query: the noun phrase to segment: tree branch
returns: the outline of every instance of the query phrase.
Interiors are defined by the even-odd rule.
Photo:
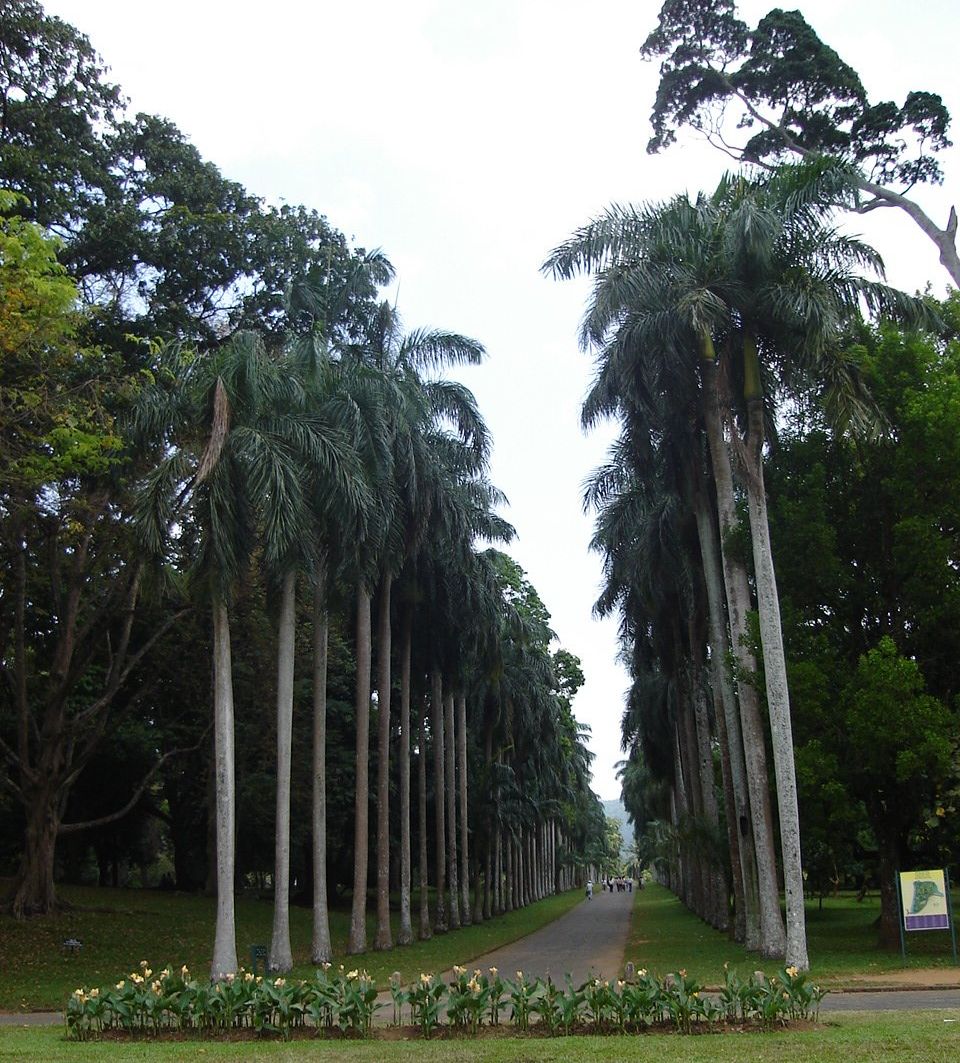
[[[136,805],[148,787],[152,779],[163,765],[173,757],[187,753],[194,752],[199,749],[209,730],[209,726],[197,744],[188,748],[173,750],[163,755],[149,771],[126,805],[117,811],[93,820],[83,822],[60,825],[58,834],[70,834],[105,826],[126,816]]]

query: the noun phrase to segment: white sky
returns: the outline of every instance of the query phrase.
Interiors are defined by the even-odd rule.
[[[563,645],[581,657],[588,681],[575,702],[576,715],[593,728],[594,787],[603,798],[618,797],[619,726],[626,675],[615,662],[616,624],[590,618],[600,579],[599,559],[587,552],[592,522],[580,512],[580,484],[603,457],[611,432],[581,435],[578,410],[590,378],[590,360],[577,349],[576,332],[587,287],[542,279],[537,269],[550,249],[609,202],[664,198],[682,190],[712,189],[726,165],[723,157],[689,137],[658,157],[644,153],[658,72],[637,53],[659,12],[660,0],[262,0],[168,0],[158,7],[121,0],[47,0],[46,8],[86,32],[136,109],[168,116],[221,172],[271,202],[306,203],[363,246],[384,248],[399,272],[399,307],[407,327],[444,327],[474,336],[488,347],[488,363],[461,375],[475,393],[495,440],[493,478],[511,500],[508,516],[520,533],[511,549],[544,599]],[[957,0],[797,0],[805,15],[823,39],[859,72],[872,98],[902,100],[911,88],[937,92],[960,122],[957,40],[960,18]],[[883,251],[891,280],[908,288],[947,282],[932,246],[900,212],[882,212],[857,227]],[[916,197],[942,225],[960,177],[960,151],[945,154],[946,188],[919,190]],[[741,2],[739,15],[752,24],[776,3]]]

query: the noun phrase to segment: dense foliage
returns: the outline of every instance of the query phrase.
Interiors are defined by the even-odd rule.
[[[396,308],[379,299],[394,270],[382,252],[356,248],[310,207],[272,207],[220,174],[168,120],[130,112],[87,38],[30,0],[19,0],[0,11],[0,346],[0,580],[2,861],[15,874],[10,902],[16,917],[55,909],[57,878],[215,890],[219,899],[214,974],[236,971],[232,897],[236,887],[270,888],[277,908],[270,966],[289,968],[289,899],[314,903],[316,961],[328,954],[327,905],[350,893],[362,928],[370,877],[377,879],[378,947],[389,947],[390,888],[401,894],[401,941],[412,940],[411,875],[419,854],[421,936],[522,905],[566,886],[608,857],[601,806],[589,788],[589,754],[570,704],[584,678],[574,655],[555,649],[548,612],[518,566],[489,544],[508,542],[514,531],[496,511],[505,501],[488,479],[489,434],[471,393],[446,372],[485,357],[481,343],[445,329],[404,329]]]

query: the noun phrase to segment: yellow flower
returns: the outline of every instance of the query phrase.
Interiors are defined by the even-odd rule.
[[[700,994],[699,991],[694,991],[691,995],[695,998],[699,998]]]
[[[353,980],[359,978],[359,972],[356,968],[347,973],[348,980]]]
[[[151,977],[153,972],[149,967],[143,968],[143,976],[146,980]]]
[[[523,982],[524,978],[523,972],[518,970],[517,972],[516,970],[516,977],[519,982]]]
[[[946,809],[942,806],[938,806],[934,814],[939,818],[944,818],[946,815]]]
[[[122,990],[125,986],[125,982],[126,981],[122,980],[116,984],[115,988],[118,990]]]
[[[616,984],[618,990],[622,990],[626,984],[624,980],[618,980]]]
[[[152,982],[151,987],[152,993],[159,994],[162,988],[162,983],[158,980]]]
[[[279,977],[273,982],[274,987],[279,988],[283,987],[286,983],[284,978]]]
[[[325,971],[328,971],[332,965],[329,961],[325,961],[321,964],[321,968]]]
[[[244,982],[247,983],[254,981],[254,976],[251,971],[244,974]]]
[[[430,983],[431,979],[431,975],[424,973],[420,973],[420,980],[421,984],[426,985]]]
[[[235,977],[235,972],[229,972],[225,976],[225,980],[230,984],[234,983]]]
[[[638,977],[645,977],[647,973],[647,971],[645,968],[641,968],[637,973]]]
[[[680,969],[679,973],[680,977],[685,978],[687,974],[687,973],[686,969]]]
[[[458,965],[454,965],[453,968],[454,973],[458,976],[464,974],[466,969],[463,967]]]
[[[88,996],[92,999],[99,997],[100,992],[99,988],[95,988],[91,989]]]
[[[149,966],[148,961],[144,960],[141,960],[139,965],[141,969],[145,969]]]
[[[489,969],[489,973],[494,977],[496,977],[498,973],[498,968],[494,967],[490,967]]]
[[[189,970],[187,966],[183,965],[180,970],[180,974],[183,979],[187,978],[189,974]]]
[[[160,978],[168,978],[171,972],[170,972],[169,968],[164,968],[160,973]]]

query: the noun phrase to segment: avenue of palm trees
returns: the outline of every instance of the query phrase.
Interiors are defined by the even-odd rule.
[[[734,895],[735,937],[762,953],[807,969],[799,821],[790,710],[778,597],[766,512],[763,453],[782,406],[801,399],[820,402],[838,430],[869,430],[873,411],[842,351],[846,331],[865,310],[903,317],[922,313],[919,303],[861,273],[883,273],[873,249],[833,228],[822,191],[834,179],[827,167],[788,168],[760,182],[729,176],[713,194],[639,207],[613,207],[553,251],[543,268],[559,278],[587,272],[596,278],[580,340],[596,352],[596,377],[582,409],[586,428],[607,416],[621,424],[608,461],[586,484],[585,503],[598,512],[593,545],[603,556],[606,583],[596,611],[619,614],[622,649],[633,679],[623,719],[625,801],[637,824],[659,821],[661,855],[669,850],[669,882],[691,908],[720,929],[729,924],[728,891]],[[719,750],[723,818],[715,794],[713,748]],[[773,757],[773,801],[768,784],[766,728]],[[779,906],[781,877],[786,901],[786,926]]]
[[[334,611],[351,631],[355,658],[355,785],[353,902],[349,952],[392,948],[391,890],[399,895],[398,945],[491,917],[575,884],[603,832],[602,810],[589,788],[589,752],[571,712],[564,653],[554,661],[546,611],[514,562],[490,545],[509,541],[514,531],[495,511],[504,498],[487,478],[490,438],[470,391],[439,373],[485,357],[480,343],[437,329],[404,332],[394,307],[375,301],[376,286],[390,279],[393,270],[381,254],[359,256],[340,280],[314,277],[292,287],[288,297],[289,334],[280,339],[242,331],[204,357],[176,344],[162,349],[134,410],[135,436],[156,458],[144,478],[136,518],[143,549],[206,599],[212,621],[216,835],[217,919],[212,972],[218,978],[238,968],[233,902],[237,832],[231,632],[233,603],[246,582],[262,579],[276,607],[276,843],[271,968],[281,972],[293,966],[289,927],[291,765],[296,757],[311,757],[313,786],[314,963],[331,959],[326,864],[326,705],[328,628]],[[298,615],[312,630],[313,749],[292,748]],[[377,923],[373,942],[365,937],[368,888],[375,886]],[[418,839],[419,926],[413,929],[414,839]],[[391,820],[398,824],[399,856],[391,848]],[[410,799],[414,761],[418,777],[416,801]]]

